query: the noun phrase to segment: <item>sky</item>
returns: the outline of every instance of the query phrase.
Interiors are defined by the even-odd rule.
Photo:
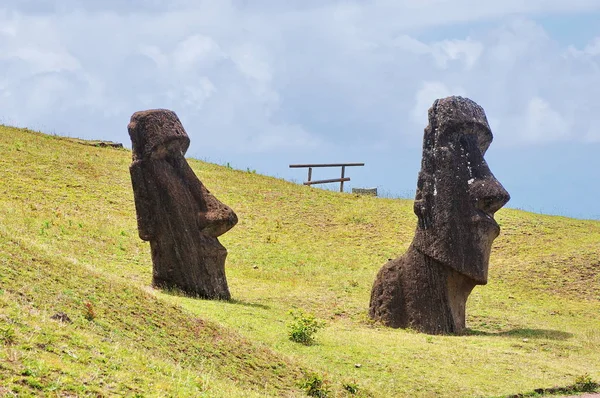
[[[435,99],[455,94],[468,97],[484,107],[495,138],[485,157],[493,173],[512,195],[508,207],[578,218],[600,219],[600,51],[600,0],[449,0],[128,0],[3,0],[0,4],[0,123],[66,136],[117,141],[131,147],[126,127],[133,112],[157,107],[175,110],[192,141],[187,156],[300,182],[306,178],[306,169],[289,169],[292,163],[364,162],[366,166],[348,168],[346,187],[377,187],[381,195],[413,198],[415,191],[427,111]],[[337,178],[340,169],[315,169],[313,179]]]

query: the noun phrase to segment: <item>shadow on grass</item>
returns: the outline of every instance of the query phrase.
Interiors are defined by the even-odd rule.
[[[546,329],[515,328],[511,330],[500,332],[490,332],[471,329],[467,329],[466,335],[492,336],[507,337],[529,338],[536,339],[566,340],[574,336],[572,333],[554,330]]]
[[[270,306],[262,304],[256,303],[251,303],[236,299],[231,299],[225,302],[232,304],[250,307],[255,308],[268,309],[266,310],[270,309]]]
[[[236,299],[222,300],[224,299],[211,299],[204,297],[191,295],[184,292],[179,289],[173,288],[169,288],[167,289],[160,289],[160,292],[167,295],[185,298],[192,299],[212,301],[217,301],[225,303],[263,309],[271,309],[267,305],[255,303],[251,303]]]
[[[595,393],[599,391],[600,385],[591,379],[588,373],[577,377],[574,384],[564,387],[540,388],[534,390],[526,393],[522,393],[506,396],[504,398],[515,398],[536,397],[554,395],[566,396],[567,395],[579,395],[582,393]]]

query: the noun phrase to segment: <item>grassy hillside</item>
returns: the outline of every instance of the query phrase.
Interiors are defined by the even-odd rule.
[[[237,212],[240,223],[220,239],[228,249],[227,273],[233,300],[229,302],[199,300],[149,288],[151,273],[149,245],[138,238],[129,172],[130,151],[87,146],[66,139],[0,126],[0,381],[0,393],[159,396],[302,396],[298,383],[311,371],[326,379],[332,396],[353,396],[347,389],[357,388],[360,396],[499,396],[570,384],[583,374],[600,381],[600,222],[539,215],[505,208],[496,215],[503,229],[492,250],[489,285],[477,287],[468,302],[468,336],[432,336],[374,325],[365,316],[374,275],[385,261],[402,253],[411,241],[416,220],[411,201],[363,197],[300,186],[285,181],[193,160],[189,164],[213,193]],[[326,321],[313,346],[304,346],[287,340],[290,309],[300,309]],[[59,311],[67,314],[73,323],[63,323],[50,318]]]

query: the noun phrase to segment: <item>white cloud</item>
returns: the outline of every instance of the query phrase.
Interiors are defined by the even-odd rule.
[[[29,69],[30,73],[69,71],[74,71],[79,69],[80,67],[79,61],[66,51],[60,51],[56,52],[47,50],[42,48],[30,47],[23,47],[0,55],[0,59],[18,59],[29,65]]]
[[[171,56],[174,69],[182,73],[187,73],[192,72],[197,69],[209,68],[213,66],[226,56],[217,43],[210,37],[197,34],[186,38],[177,44]]]
[[[585,53],[591,56],[595,56],[600,55],[600,37],[596,37],[594,40],[587,45],[586,46],[584,50]]]
[[[167,56],[156,46],[152,45],[144,44],[140,45],[138,50],[140,54],[144,55],[153,60],[157,67],[161,69],[167,68],[169,61]]]
[[[462,60],[464,63],[467,70],[471,70],[479,58],[483,51],[483,46],[480,42],[474,41],[469,37],[465,40],[446,40],[435,43],[432,47],[432,53],[438,65],[439,66],[444,69],[448,67],[449,61],[458,60]]]
[[[11,24],[12,25],[7,25],[9,24],[2,26],[0,26],[0,35],[2,35],[12,37],[14,38],[16,35],[17,31],[15,26]]]
[[[250,137],[243,143],[244,149],[253,152],[266,152],[280,149],[311,148],[315,148],[323,144],[319,138],[313,136],[305,131],[299,125],[274,125],[267,131],[260,135],[254,137]]]
[[[521,66],[522,61],[527,58],[534,58],[537,60],[542,56],[552,55],[552,49],[548,49],[552,42],[542,27],[532,21],[519,18],[511,21],[498,29],[493,30],[491,35],[492,43],[489,47],[488,54],[490,61],[494,62],[497,68],[502,68],[508,70]]]
[[[416,92],[415,99],[416,103],[411,112],[412,117],[416,123],[427,125],[427,112],[428,110],[436,99],[442,98],[454,95],[466,96],[464,89],[458,87],[451,90],[444,83],[433,81],[423,82],[422,87]]]
[[[590,128],[590,129],[584,137],[584,142],[593,143],[600,143],[600,130],[596,127],[592,128]]]
[[[404,34],[389,40],[388,44],[391,49],[396,49],[400,51],[406,51],[414,54],[431,56],[434,60],[438,68],[445,69],[452,66],[452,61],[461,61],[467,71],[472,68],[480,57],[484,50],[483,44],[468,37],[464,40],[460,39],[444,40],[435,42],[428,44]]]
[[[396,47],[401,50],[405,50],[417,54],[428,54],[432,51],[430,46],[412,37],[405,34],[403,34],[395,38],[390,41],[390,45],[392,48]]]
[[[216,93],[216,89],[212,82],[207,77],[200,77],[196,85],[186,85],[180,92],[169,91],[167,95],[170,100],[174,102],[179,101],[187,108],[194,109],[201,111],[207,100]]]
[[[583,58],[594,57],[600,54],[600,37],[597,37],[592,40],[581,50],[578,49],[574,46],[569,46],[566,52],[565,56],[579,57]]]
[[[485,108],[497,140],[508,145],[530,145],[549,139],[585,140],[596,115],[591,87],[599,87],[600,38],[579,49],[559,46],[538,24],[525,18],[504,17],[512,13],[571,12],[600,8],[598,1],[574,0],[568,3],[556,0],[508,1],[501,2],[380,0],[374,3],[360,1],[250,2],[218,0],[159,2],[65,1],[59,9],[50,1],[6,1],[0,13],[0,118],[24,125],[40,125],[91,137],[109,133],[108,139],[127,140],[125,127],[132,112],[145,108],[170,107],[203,138],[203,148],[234,147],[243,152],[255,145],[265,151],[287,148],[310,151],[312,143],[365,147],[375,142],[420,145],[419,135],[427,122],[427,110],[437,97],[467,94]],[[488,21],[486,26],[465,34],[433,40],[423,39],[428,27],[446,27],[467,21]],[[569,126],[567,137],[557,128]],[[549,119],[555,124],[540,129]]]
[[[523,138],[527,141],[534,142],[543,142],[563,140],[569,137],[569,126],[565,119],[543,99],[538,97],[533,97],[528,103],[527,108],[526,121]]]
[[[262,47],[255,44],[245,43],[233,49],[231,57],[243,74],[257,81],[267,83],[271,81],[272,77],[272,72],[267,53]]]

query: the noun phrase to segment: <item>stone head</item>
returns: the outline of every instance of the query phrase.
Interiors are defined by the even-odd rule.
[[[190,144],[189,138],[176,114],[172,111],[164,109],[156,109],[137,112],[133,114],[128,125],[128,130],[132,143],[133,159],[163,158],[169,154],[176,155],[184,155]]]
[[[506,204],[511,197],[490,171],[484,156],[493,138],[484,110],[470,99],[459,97],[449,97],[436,100],[428,112],[429,123],[424,132],[422,165],[418,180],[414,209],[419,221],[413,245],[421,252],[465,275],[478,284],[487,284],[488,265],[492,242],[498,236],[500,229],[494,218],[494,213]]]

